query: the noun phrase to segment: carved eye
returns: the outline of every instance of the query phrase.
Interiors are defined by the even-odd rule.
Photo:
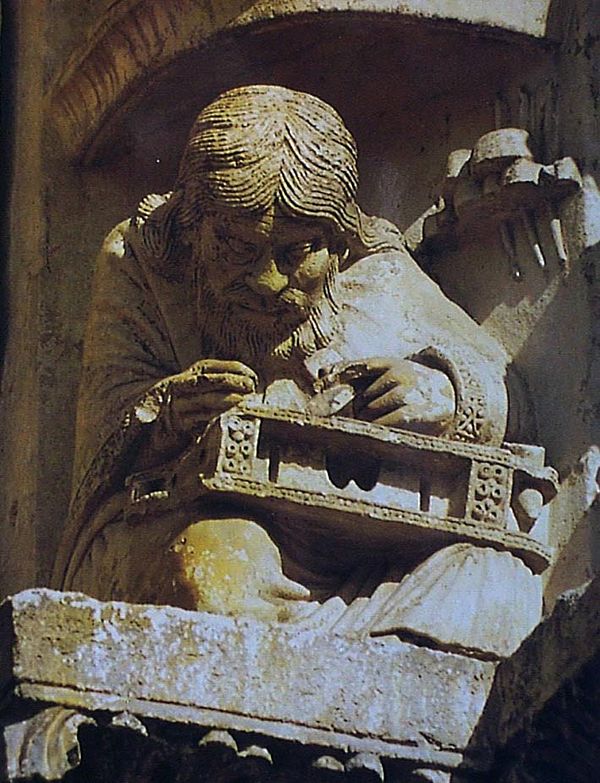
[[[252,262],[256,257],[258,251],[256,245],[245,241],[237,237],[218,234],[218,239],[227,247],[230,252],[230,259],[233,263],[240,264],[246,264]]]
[[[288,245],[283,249],[282,260],[292,265],[301,263],[309,253],[317,252],[325,246],[325,240],[321,237],[316,237],[310,240],[296,243]]]

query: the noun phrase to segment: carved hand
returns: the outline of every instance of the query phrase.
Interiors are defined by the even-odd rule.
[[[244,396],[255,391],[258,378],[252,369],[240,362],[211,359],[205,359],[195,363],[179,374],[172,376],[169,383],[170,401],[169,415],[172,428],[177,432],[184,433],[196,429],[203,423],[240,402]]]
[[[455,395],[453,386],[447,376],[442,372],[406,359],[373,358],[357,362],[338,364],[328,369],[324,379],[326,383],[351,383],[358,391],[354,401],[354,413],[357,418],[393,427],[409,429],[438,435],[451,421],[455,411]]]

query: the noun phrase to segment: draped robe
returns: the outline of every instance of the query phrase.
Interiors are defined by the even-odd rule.
[[[128,221],[117,226],[106,239],[98,259],[86,334],[77,416],[75,465],[70,516],[56,563],[55,578],[58,587],[69,588],[93,542],[106,526],[120,523],[126,496],[125,480],[141,454],[159,415],[155,392],[167,378],[200,359],[222,357],[206,355],[198,320],[194,269],[182,262],[176,274],[164,272],[144,240],[139,221]],[[338,362],[377,357],[412,358],[446,372],[456,392],[456,414],[444,437],[497,445],[501,444],[507,421],[507,398],[504,378],[508,358],[500,346],[459,307],[450,301],[405,250],[370,254],[341,269],[337,281],[338,327],[328,344],[309,356],[281,363],[281,377],[293,377],[300,360],[310,376],[316,378],[319,368]]]

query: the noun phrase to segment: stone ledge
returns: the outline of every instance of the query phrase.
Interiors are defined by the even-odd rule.
[[[586,676],[586,669],[600,669],[600,576],[592,581],[560,596],[551,614],[543,620],[513,655],[498,666],[486,706],[470,744],[483,752],[505,747],[518,735],[529,730],[533,722],[547,711],[552,712],[552,700],[580,678]],[[600,754],[600,735],[597,742]]]
[[[103,603],[76,593],[62,593],[41,589],[22,592],[4,603],[0,617],[0,687],[9,697],[91,711],[126,712],[139,717],[256,734],[265,737],[356,753],[372,753],[381,757],[451,769],[458,766],[482,711],[494,676],[495,664],[410,645],[391,638],[372,639],[326,635],[309,626],[278,626],[164,607]]]

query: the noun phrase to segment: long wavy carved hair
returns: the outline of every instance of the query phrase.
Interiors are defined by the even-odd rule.
[[[222,94],[199,114],[192,128],[172,193],[160,205],[157,201],[140,222],[145,245],[166,274],[175,260],[175,249],[186,232],[198,226],[204,213],[222,209],[260,214],[274,205],[284,214],[331,223],[348,250],[347,265],[365,255],[404,247],[401,232],[387,220],[365,215],[356,203],[358,180],[356,143],[339,115],[332,107],[317,97],[278,86],[257,85],[236,88]]]

